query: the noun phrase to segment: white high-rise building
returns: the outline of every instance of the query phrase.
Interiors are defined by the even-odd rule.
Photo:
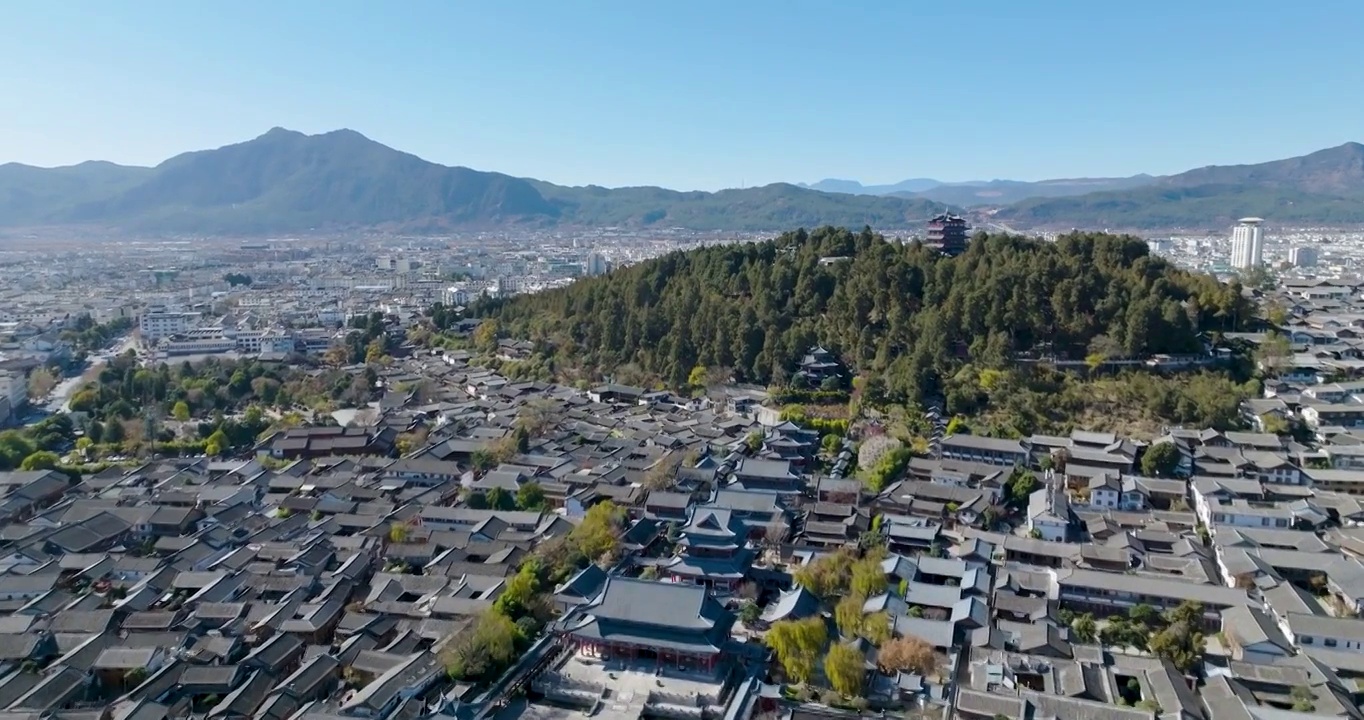
[[[590,252],[583,261],[584,275],[593,276],[603,274],[609,271],[610,267],[604,256],[597,252]]]
[[[1263,263],[1263,230],[1261,226],[1263,219],[1259,218],[1242,218],[1233,229],[1230,263],[1232,268],[1240,270],[1247,270],[1261,267]]]

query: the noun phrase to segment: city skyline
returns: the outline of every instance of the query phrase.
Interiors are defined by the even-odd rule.
[[[1,70],[7,86],[0,129],[0,160],[50,166],[96,159],[151,165],[182,151],[234,143],[278,125],[315,133],[346,126],[434,161],[577,185],[658,185],[680,189],[713,189],[840,177],[873,184],[926,175],[946,181],[1166,174],[1202,165],[1257,162],[1359,139],[1355,99],[1332,88],[1361,69],[1346,36],[1364,10],[1346,3],[1317,3],[1284,15],[1277,4],[1218,2],[1192,8],[1159,2],[1136,11],[1061,2],[1025,15],[1002,3],[955,9],[785,7],[770,3],[607,12],[603,5],[567,8],[537,2],[478,9],[419,4],[373,13],[353,4],[234,5],[229,12],[145,1],[108,8],[27,6],[14,13],[4,39],[16,59]],[[1237,99],[1248,93],[1271,99],[1256,113],[1240,113]],[[1226,36],[1284,38],[1275,43],[1208,43]]]

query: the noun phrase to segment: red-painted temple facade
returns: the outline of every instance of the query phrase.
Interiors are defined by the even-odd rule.
[[[613,575],[607,582],[599,596],[570,614],[557,630],[565,640],[585,655],[604,659],[654,663],[660,667],[673,667],[696,671],[713,671],[723,660],[734,616],[701,586],[617,577]]]

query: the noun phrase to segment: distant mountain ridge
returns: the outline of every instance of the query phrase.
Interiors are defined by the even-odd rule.
[[[150,169],[94,161],[54,169],[12,163],[0,165],[0,227],[87,225],[124,231],[214,234],[260,234],[355,228],[374,228],[421,232],[517,225],[531,227],[677,227],[698,230],[763,231],[826,225],[889,230],[916,229],[939,211],[968,209],[975,225],[1001,224],[1021,229],[1090,227],[1129,230],[1223,227],[1239,216],[1261,216],[1273,223],[1364,225],[1364,146],[1353,142],[1298,157],[1250,165],[1203,167],[1172,176],[946,183],[920,178],[884,186],[863,186],[851,180],[825,180],[808,187],[782,183],[716,192],[681,192],[655,187],[565,187],[542,181],[437,164],[383,145],[349,129],[313,135],[277,128],[246,142],[178,155]]]
[[[827,179],[799,186],[824,192],[920,198],[963,207],[1003,205],[1034,197],[1066,197],[1100,191],[1127,189],[1153,184],[1158,178],[1142,174],[1124,178],[1089,178],[1055,179],[1032,182],[1000,179],[984,181],[946,182],[925,178],[911,179],[892,184],[865,186],[854,180]]]
[[[904,228],[917,226],[945,206],[925,199],[833,195],[782,184],[713,193],[685,193],[657,188],[572,188],[495,173],[441,165],[387,147],[349,129],[314,135],[276,128],[252,140],[215,149],[183,153],[149,169],[98,163],[47,169],[13,164],[0,167],[0,226],[91,224],[135,231],[252,234],[320,229],[384,227],[416,230],[520,224],[536,226],[569,225],[677,226],[701,230],[776,230],[799,225],[835,225]]]
[[[1364,225],[1364,145],[1351,142],[1302,156],[1249,165],[1210,166],[1156,179],[1151,185],[1117,191],[1091,193],[1072,197],[1028,199],[1000,209],[993,217],[1001,221],[1028,227],[1175,228],[1223,227],[1241,216],[1260,216],[1274,223],[1341,225]]]
[[[799,187],[816,190],[822,192],[852,194],[883,195],[890,195],[900,193],[913,193],[922,192],[946,184],[937,180],[926,178],[910,179],[887,185],[864,186],[859,182],[853,180],[831,179],[825,179],[812,184],[798,183]]]

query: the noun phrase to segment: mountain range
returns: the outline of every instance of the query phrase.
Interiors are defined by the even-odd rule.
[[[1351,142],[1298,157],[1247,165],[1203,167],[1174,175],[1155,178],[1151,184],[1125,190],[1105,191],[1069,197],[1026,199],[995,211],[993,217],[1013,225],[1032,227],[1042,226],[1136,228],[1224,227],[1239,217],[1259,216],[1276,223],[1331,225],[1364,225],[1364,145]]]
[[[1254,165],[1205,167],[1172,176],[956,183],[917,179],[885,186],[863,186],[855,181],[825,180],[807,187],[784,183],[715,192],[681,192],[655,187],[567,187],[537,180],[433,163],[383,145],[349,129],[314,135],[276,128],[255,139],[215,149],[184,153],[151,168],[92,162],[54,169],[10,163],[0,166],[0,227],[89,226],[144,233],[255,234],[365,228],[437,232],[455,228],[528,227],[680,227],[699,230],[770,230],[827,225],[917,230],[928,217],[950,208],[969,213],[976,224],[997,223],[1017,228],[1098,227],[1134,230],[1223,227],[1239,216],[1258,215],[1276,222],[1364,225],[1364,146],[1354,142],[1300,157]]]
[[[1156,178],[1143,174],[1125,178],[1090,178],[1046,180],[1033,182],[1000,179],[984,181],[947,182],[924,178],[909,179],[894,184],[863,186],[858,181],[830,179],[799,186],[824,192],[923,198],[962,207],[997,206],[1035,197],[1064,197],[1108,190],[1119,190],[1144,186],[1155,182]]]
[[[58,168],[40,168],[16,164],[0,165],[0,226],[98,225],[131,231],[212,234],[253,234],[351,228],[389,228],[414,232],[514,224],[533,226],[652,226],[715,230],[764,230],[828,224],[848,226],[913,227],[946,208],[941,203],[915,198],[834,195],[785,184],[716,192],[681,192],[652,187],[626,188],[568,187],[496,173],[441,165],[390,148],[347,129],[311,136],[278,127],[253,140],[212,150],[183,153],[152,168],[90,163]]]
[[[864,186],[852,180],[825,180],[802,187],[825,191],[926,199],[977,211],[980,220],[1001,222],[1020,227],[1107,227],[1125,229],[1163,229],[1222,227],[1242,216],[1263,216],[1277,222],[1349,225],[1364,223],[1364,145],[1352,142],[1299,157],[1248,165],[1204,167],[1169,176],[1138,175],[1120,178],[1055,179],[1033,182],[1000,180],[948,183],[919,178],[890,185]]]

